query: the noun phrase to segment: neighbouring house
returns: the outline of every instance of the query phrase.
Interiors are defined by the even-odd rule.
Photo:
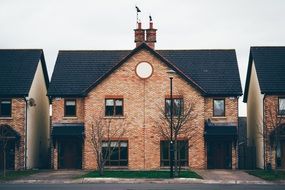
[[[244,102],[247,103],[247,145],[256,147],[256,167],[259,168],[279,168],[277,167],[285,168],[285,109],[285,47],[251,47],[250,51],[244,98]]]
[[[1,49],[0,52],[0,145],[1,143],[0,152],[0,169],[18,170],[36,168],[42,168],[47,166],[49,154],[49,138],[50,134],[49,119],[49,98],[46,96],[49,82],[44,56],[43,50],[39,49]],[[4,162],[6,162],[6,166],[4,166]]]
[[[52,168],[59,169],[79,168],[86,169],[95,169],[97,165],[90,141],[91,128],[96,118],[111,120],[113,125],[118,125],[122,120],[129,125],[123,127],[127,130],[121,142],[116,144],[116,137],[113,144],[116,154],[109,157],[106,163],[108,167],[125,168],[133,170],[145,170],[158,169],[169,166],[169,144],[159,133],[156,125],[160,115],[160,108],[169,110],[170,86],[169,70],[175,71],[173,78],[173,87],[174,109],[183,109],[182,103],[192,102],[194,106],[193,110],[196,116],[188,125],[195,132],[190,140],[182,134],[179,138],[180,149],[177,153],[182,166],[194,168],[237,168],[237,138],[238,116],[238,99],[242,94],[238,67],[235,50],[155,50],[156,32],[151,21],[148,29],[142,29],[140,22],[135,30],[135,39],[136,47],[132,50],[91,50],[59,51],[48,92],[48,95],[52,101],[52,137],[53,141],[52,160]]]

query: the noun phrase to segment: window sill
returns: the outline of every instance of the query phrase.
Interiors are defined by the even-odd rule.
[[[277,117],[280,118],[285,118],[285,115],[279,115],[278,113]]]
[[[68,120],[66,119],[70,119],[74,120],[78,119],[78,117],[74,117],[70,116],[69,118],[69,116],[66,116],[62,118]]]
[[[160,166],[160,169],[169,169],[170,166]],[[181,166],[181,169],[189,169],[189,166]]]
[[[128,169],[128,166],[105,166],[105,168],[110,169]]]
[[[1,120],[12,120],[14,118],[10,117],[0,117]]]
[[[125,119],[125,117],[123,116],[105,116],[102,118],[107,119]]]
[[[226,119],[228,117],[224,116],[214,116],[211,118],[216,119]]]

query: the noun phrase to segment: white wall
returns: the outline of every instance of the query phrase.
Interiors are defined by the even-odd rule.
[[[46,97],[47,92],[47,88],[45,84],[44,76],[42,68],[42,64],[40,60],[31,87],[29,94],[28,99],[32,98],[35,100],[36,106],[28,106],[27,119],[27,169],[44,167],[48,161],[49,135],[49,101],[47,95]]]
[[[264,95],[262,94],[261,93],[260,86],[258,80],[255,66],[254,62],[253,62],[251,70],[251,74],[249,87],[247,105],[247,129],[248,145],[251,146],[256,146],[256,159],[257,157],[256,163],[256,167],[260,168],[264,168],[264,163],[263,134],[263,99]]]

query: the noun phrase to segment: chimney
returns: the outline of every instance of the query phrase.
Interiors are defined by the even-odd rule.
[[[147,45],[153,49],[155,48],[156,36],[156,32],[158,30],[153,28],[153,23],[151,20],[149,24],[149,29],[146,29],[146,41]]]
[[[146,30],[142,29],[141,24],[141,22],[137,22],[137,29],[133,30],[135,31],[135,39],[136,47],[138,47],[141,43],[145,42],[145,31]]]

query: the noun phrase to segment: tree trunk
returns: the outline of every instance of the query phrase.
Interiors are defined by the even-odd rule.
[[[104,165],[100,166],[99,170],[99,174],[100,176],[104,176],[104,166],[102,166]]]
[[[98,166],[99,176],[103,176],[104,174],[104,160],[102,156],[102,153],[98,153],[99,156],[97,158],[97,162]]]
[[[6,147],[7,143],[5,142],[4,141],[3,151],[4,155],[3,153],[3,176],[5,179],[6,175]]]
[[[174,177],[178,177],[178,162],[177,147],[177,140],[175,140],[174,143]]]

